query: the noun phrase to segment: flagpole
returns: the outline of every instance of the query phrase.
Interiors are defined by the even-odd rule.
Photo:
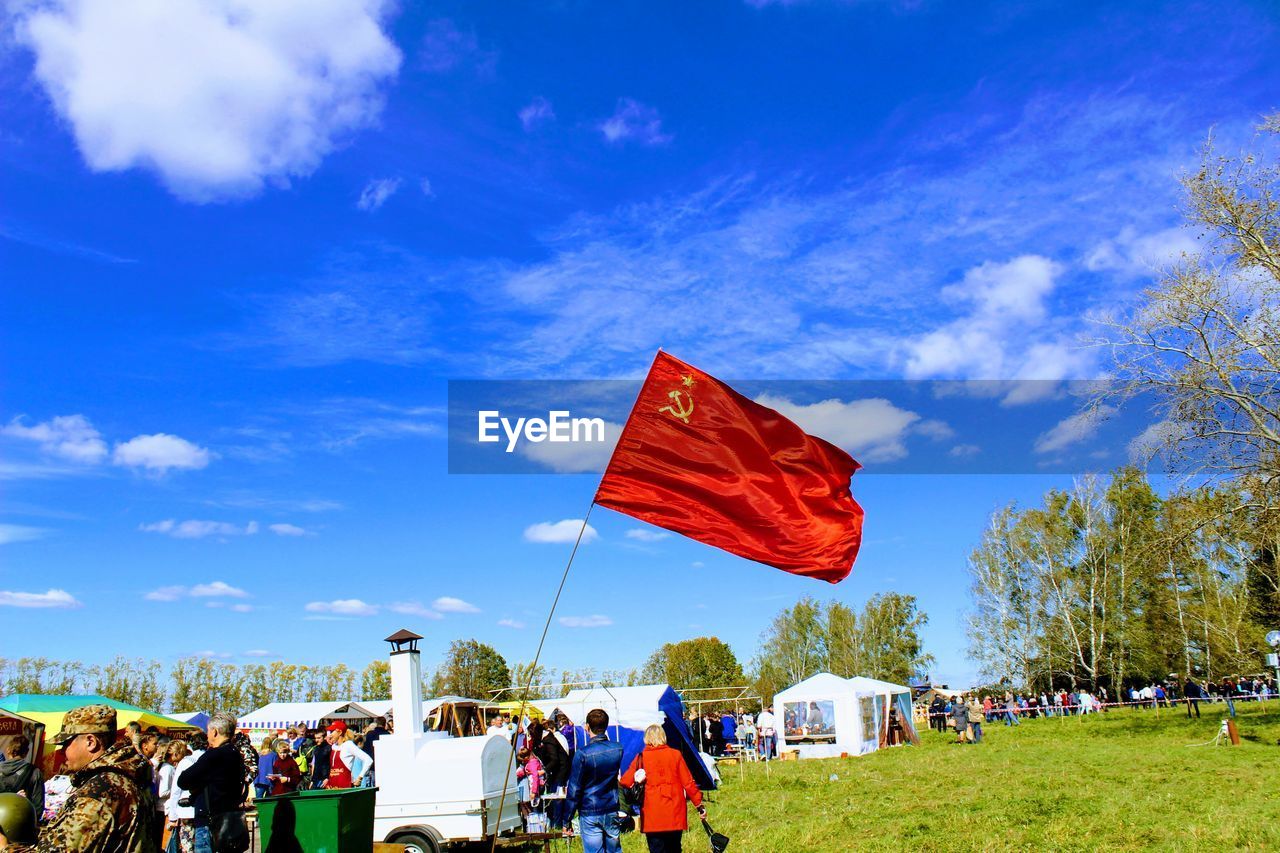
[[[588,525],[590,515],[596,504],[594,497],[584,517],[561,578],[557,591],[546,619],[533,661],[529,669],[523,690],[518,716],[518,727],[522,724],[533,679],[536,673],[542,650],[560,598],[566,583],[569,572]],[[500,827],[507,789],[510,778],[512,765],[515,759],[514,747],[508,762],[497,814],[495,830],[492,839],[490,853],[494,853]]]

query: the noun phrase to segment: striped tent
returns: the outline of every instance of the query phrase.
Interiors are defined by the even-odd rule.
[[[286,729],[292,726],[305,726],[309,729],[323,728],[334,721],[341,720],[354,727],[363,727],[376,715],[362,705],[353,701],[341,702],[279,702],[269,704],[239,719],[237,723],[237,729],[250,732],[260,731],[271,732]]]

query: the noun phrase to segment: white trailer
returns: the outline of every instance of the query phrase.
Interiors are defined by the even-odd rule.
[[[375,774],[378,788],[374,819],[374,841],[402,844],[407,852],[437,853],[453,842],[478,841],[521,829],[513,752],[510,742],[499,735],[453,738],[439,732],[422,732],[421,665],[416,643],[420,636],[403,630],[386,639],[394,645],[390,658],[392,702],[396,731],[377,740]]]

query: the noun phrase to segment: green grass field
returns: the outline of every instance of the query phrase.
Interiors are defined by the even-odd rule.
[[[1255,703],[1237,705],[1241,747],[1191,746],[1214,738],[1224,712],[1223,706],[1202,706],[1203,719],[1188,721],[1182,710],[1120,710],[1097,716],[1027,720],[1017,728],[989,725],[982,745],[953,745],[954,735],[924,732],[922,746],[886,750],[864,757],[723,767],[724,784],[708,803],[712,825],[732,838],[730,851],[957,850],[1040,850],[1147,849],[1208,850],[1280,848],[1280,700],[1260,707]],[[706,851],[709,846],[700,826],[685,835],[684,851]],[[630,834],[623,845],[627,853],[647,850],[642,837]]]

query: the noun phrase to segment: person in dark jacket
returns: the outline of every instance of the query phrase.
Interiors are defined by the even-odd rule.
[[[363,748],[376,763],[376,745],[378,740],[388,733],[386,726],[388,722],[384,716],[375,717],[374,725],[365,733],[364,738]],[[365,775],[365,787],[372,787],[376,785],[374,773],[375,771],[372,767]]]
[[[554,829],[561,829],[569,821],[556,793],[565,791],[571,768],[571,760],[568,754],[555,735],[554,724],[530,721],[528,740],[529,747],[543,765],[547,786],[547,794],[552,797],[547,809],[549,825]]]
[[[587,714],[586,723],[591,737],[586,746],[575,751],[570,772],[567,791],[569,818],[576,812],[580,817],[580,830],[584,853],[621,853],[620,834],[621,830],[618,815],[618,781],[624,749],[620,743],[609,740],[606,733],[609,717],[603,709],[594,709]]]
[[[1204,692],[1200,686],[1193,680],[1187,678],[1183,692],[1187,705],[1187,717],[1191,719],[1193,707],[1196,718],[1200,718],[1199,701],[1204,697]]]
[[[332,746],[327,742],[326,733],[322,730],[318,730],[315,734],[315,745],[308,757],[308,764],[311,782],[310,786],[313,790],[321,788],[328,778],[331,767],[331,758]]]
[[[711,754],[714,756],[720,756],[724,754],[725,748],[724,727],[718,715],[713,713],[708,715],[707,720],[711,746]]]
[[[189,792],[189,799],[195,811],[194,824],[197,849],[212,849],[210,830],[210,815],[231,812],[240,808],[247,795],[246,767],[239,748],[234,741],[236,721],[229,713],[217,713],[211,717],[207,729],[209,748],[193,764],[178,776],[178,786]]]
[[[44,792],[44,780],[42,771],[28,760],[26,756],[30,749],[30,740],[24,735],[16,735],[11,740],[4,756],[0,756],[0,793],[16,793],[25,796],[31,803],[37,815],[43,814]]]
[[[929,706],[929,716],[930,728],[938,732],[945,732],[946,728],[946,703],[940,694],[935,694]]]

